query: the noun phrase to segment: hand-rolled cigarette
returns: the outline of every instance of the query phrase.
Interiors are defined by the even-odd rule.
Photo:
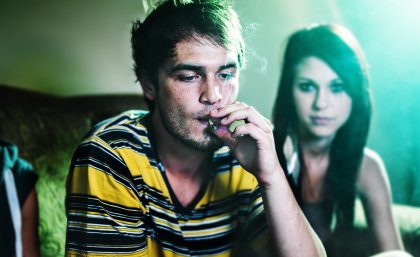
[[[213,120],[209,118],[208,120],[209,126],[212,131],[214,131],[218,128],[219,122],[218,120],[213,121]]]
[[[233,133],[236,128],[237,127],[246,123],[245,122],[244,120],[237,120],[233,122],[227,128]],[[219,127],[221,121],[217,120],[208,119],[208,122],[211,130],[214,131]]]

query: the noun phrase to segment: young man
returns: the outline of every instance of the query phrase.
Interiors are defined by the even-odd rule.
[[[80,145],[74,156],[68,180],[67,209],[68,222],[66,248],[66,256],[289,256],[323,256],[323,249],[298,207],[277,159],[270,122],[250,107],[237,101],[239,71],[244,64],[244,47],[237,15],[224,0],[202,1],[168,1],[157,7],[143,22],[135,22],[132,33],[132,41],[135,70],[151,113],[136,111],[127,112],[99,124]],[[239,120],[246,121],[234,129],[228,125]]]

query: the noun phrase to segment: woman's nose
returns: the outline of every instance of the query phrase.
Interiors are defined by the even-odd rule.
[[[329,99],[328,92],[325,91],[327,90],[322,90],[322,89],[317,91],[314,101],[313,108],[319,110],[324,109],[328,106],[329,102]]]

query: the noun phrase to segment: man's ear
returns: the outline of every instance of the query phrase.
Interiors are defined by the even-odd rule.
[[[140,84],[142,88],[144,96],[148,99],[152,101],[154,101],[156,97],[157,90],[153,84],[151,82],[149,78],[144,77],[140,79]]]

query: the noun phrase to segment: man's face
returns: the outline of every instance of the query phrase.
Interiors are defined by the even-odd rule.
[[[197,37],[182,41],[176,45],[174,57],[170,59],[159,69],[158,76],[159,89],[156,94],[155,101],[155,111],[159,116],[165,133],[193,149],[203,151],[212,151],[222,146],[222,142],[210,131],[208,121],[210,111],[232,103],[236,100],[239,85],[238,81],[239,73],[237,52],[228,50],[204,37]]]

